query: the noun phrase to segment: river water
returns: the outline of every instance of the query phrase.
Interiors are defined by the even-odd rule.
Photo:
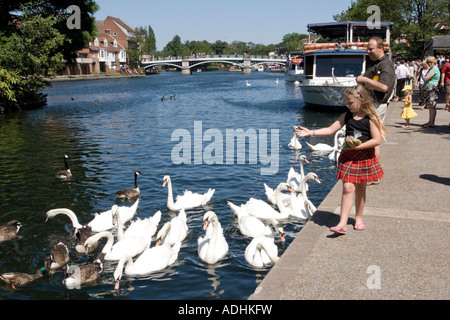
[[[45,212],[55,208],[69,208],[77,214],[80,224],[88,223],[96,212],[109,210],[113,204],[132,205],[115,200],[114,191],[133,187],[134,170],[142,171],[138,183],[142,193],[137,218],[151,217],[158,209],[162,211],[161,225],[175,215],[166,208],[167,188],[162,188],[163,175],[171,175],[175,196],[187,189],[201,193],[212,187],[216,190],[211,202],[206,207],[187,211],[189,234],[183,244],[175,264],[160,272],[137,278],[123,278],[120,291],[115,293],[112,275],[116,262],[106,262],[100,281],[80,289],[68,290],[62,285],[63,274],[58,272],[15,290],[0,283],[0,299],[224,299],[243,300],[253,293],[270,268],[255,269],[244,260],[244,250],[251,240],[240,234],[236,220],[226,201],[242,204],[252,197],[266,200],[263,183],[273,187],[284,181],[291,165],[299,172],[298,155],[305,154],[311,163],[305,165],[306,172],[315,171],[323,184],[310,183],[309,197],[317,207],[336,183],[336,165],[325,155],[310,152],[302,140],[303,149],[297,152],[290,150],[287,146],[293,134],[292,125],[300,125],[316,128],[328,125],[338,117],[337,113],[314,110],[304,107],[300,89],[292,83],[285,82],[283,74],[258,72],[248,75],[231,72],[204,72],[186,76],[176,73],[164,73],[143,78],[131,78],[54,82],[48,92],[48,105],[42,109],[0,117],[0,225],[17,218],[23,225],[17,240],[0,243],[0,273],[13,272],[33,273],[42,266],[45,256],[56,243],[59,236],[66,236],[72,264],[90,263],[93,257],[74,252],[75,239],[69,237],[71,222],[65,215],[59,215],[45,224]],[[230,249],[225,259],[214,265],[207,265],[197,256],[197,238],[204,235],[201,218],[207,210],[213,210],[219,217]],[[281,255],[306,221],[291,219],[284,222],[286,244],[276,240]],[[66,182],[57,180],[53,174],[64,167],[62,159],[64,153],[68,155],[73,178]],[[256,134],[257,140],[247,139],[245,146],[226,142],[228,132]],[[310,141],[333,144],[333,137],[314,137]],[[168,99],[175,94],[176,100]]]

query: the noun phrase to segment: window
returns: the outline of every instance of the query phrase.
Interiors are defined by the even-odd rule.
[[[114,31],[113,36],[116,37],[117,35],[116,31],[115,33]]]
[[[109,35],[111,34],[111,30],[109,29],[105,29],[105,33]]]
[[[363,66],[364,56],[338,56],[336,55],[330,56],[316,56],[316,77],[332,77],[332,70],[334,67],[334,76],[339,77],[355,77],[361,75],[363,70]]]
[[[98,38],[95,38],[94,43],[95,46],[99,46],[99,42]]]
[[[108,46],[108,42],[106,38],[105,39],[103,42],[103,44],[106,48]]]

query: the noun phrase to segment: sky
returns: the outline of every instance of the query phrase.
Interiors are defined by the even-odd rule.
[[[334,22],[333,16],[347,10],[351,4],[352,0],[292,0],[288,1],[276,0],[120,0],[94,0],[101,7],[94,15],[97,20],[102,20],[109,16],[119,18],[133,28],[151,26],[155,33],[157,43],[157,50],[162,50],[167,43],[176,35],[180,36],[182,42],[189,41],[200,41],[205,40],[212,43],[218,40],[230,43],[234,41],[252,42],[256,44],[276,44],[281,42],[284,35],[291,33],[307,33],[306,24],[317,23]]]

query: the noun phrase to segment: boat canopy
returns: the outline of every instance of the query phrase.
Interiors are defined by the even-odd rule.
[[[379,22],[380,26],[380,29],[374,28],[372,29],[368,27],[371,26],[370,22],[364,21],[346,21],[344,22],[335,22],[325,23],[309,24],[307,25],[308,31],[320,35],[325,38],[332,39],[342,37],[346,37],[347,42],[353,42],[353,36],[360,37],[360,36],[365,37],[378,36],[390,43],[390,32],[393,26],[393,22]]]

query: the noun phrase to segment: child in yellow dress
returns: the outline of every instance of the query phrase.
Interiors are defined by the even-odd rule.
[[[410,124],[410,119],[417,116],[417,113],[413,110],[412,105],[412,93],[413,95],[412,89],[410,85],[406,85],[403,89],[402,91],[404,91],[406,95],[404,99],[403,98],[404,103],[404,107],[401,116],[406,121],[406,125],[402,125],[402,128],[409,128]]]

